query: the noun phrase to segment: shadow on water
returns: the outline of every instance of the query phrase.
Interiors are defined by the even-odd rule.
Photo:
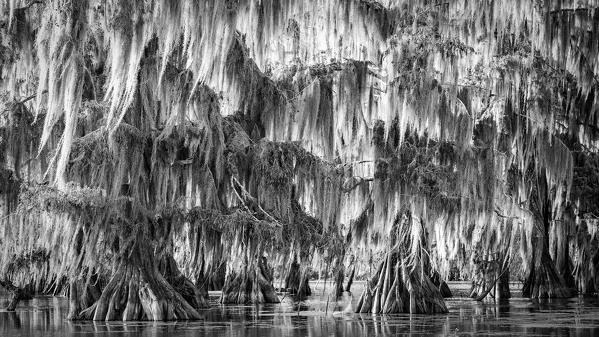
[[[211,293],[212,308],[204,311],[202,320],[191,322],[72,322],[65,320],[68,310],[68,303],[65,298],[39,297],[21,303],[15,312],[0,311],[0,336],[155,336],[342,336],[445,336],[488,335],[499,336],[522,335],[551,336],[599,336],[599,300],[595,298],[576,298],[565,300],[551,300],[533,301],[521,298],[515,298],[508,301],[479,303],[465,298],[448,299],[449,314],[429,316],[404,314],[388,315],[353,314],[348,312],[359,297],[346,294],[336,302],[317,288],[315,295],[300,303],[294,303],[291,298],[285,297],[281,304],[219,306],[217,293]],[[0,296],[0,306],[4,307],[8,298]]]

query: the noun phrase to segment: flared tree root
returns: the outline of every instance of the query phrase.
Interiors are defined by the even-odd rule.
[[[409,266],[405,265],[398,252],[387,253],[386,259],[380,265],[373,278],[366,284],[366,288],[362,294],[355,309],[356,313],[372,313],[376,314],[403,313],[423,314],[444,313],[448,311],[440,291],[432,282],[430,276],[425,274],[420,270],[410,270]]]
[[[199,312],[185,298],[179,291],[190,297],[195,297],[196,293],[188,288],[194,286],[189,281],[173,286],[161,273],[158,267],[153,262],[150,254],[143,255],[139,253],[132,260],[128,261],[123,260],[119,262],[118,266],[106,286],[102,291],[97,301],[77,314],[73,308],[78,306],[77,302],[77,296],[71,296],[71,309],[70,318],[80,320],[110,321],[117,320],[126,321],[149,320],[159,321],[174,320],[192,320],[201,318]],[[195,298],[198,304],[201,299]]]
[[[541,255],[533,257],[530,273],[524,283],[522,293],[523,297],[536,298],[568,298],[573,296],[573,290],[565,285],[566,284],[563,278],[558,272],[547,250],[544,249]]]
[[[245,265],[239,270],[236,271],[230,270],[225,279],[225,284],[222,291],[220,302],[224,304],[238,304],[279,303],[280,301],[275,291],[272,281],[272,273],[266,262],[266,258],[261,257],[257,264]]]
[[[204,280],[203,274],[198,274],[196,277],[196,284],[184,276],[179,269],[172,255],[169,255],[163,259],[160,267],[162,273],[166,279],[181,296],[195,309],[204,309],[209,307],[208,294]]]

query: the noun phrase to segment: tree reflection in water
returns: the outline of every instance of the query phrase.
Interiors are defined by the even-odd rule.
[[[315,295],[300,303],[295,303],[289,298],[285,298],[281,304],[245,305],[230,305],[222,306],[217,304],[217,293],[211,293],[212,308],[202,312],[202,319],[198,321],[180,322],[72,322],[65,319],[68,312],[67,298],[41,297],[21,303],[15,312],[0,311],[0,336],[146,336],[245,336],[249,337],[308,336],[366,336],[370,337],[389,336],[414,336],[435,335],[439,336],[482,335],[504,336],[533,334],[537,336],[562,335],[579,336],[599,336],[599,300],[595,298],[577,298],[566,300],[554,300],[532,301],[528,299],[516,298],[499,302],[478,302],[464,298],[448,299],[449,313],[431,316],[402,314],[389,315],[353,314],[344,312],[351,297],[347,296],[337,302],[327,301],[327,296],[318,291]],[[8,299],[0,297],[0,306]]]

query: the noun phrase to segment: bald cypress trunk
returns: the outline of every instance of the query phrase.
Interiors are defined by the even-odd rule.
[[[285,282],[285,289],[296,297],[297,299],[302,300],[306,297],[311,295],[312,291],[309,285],[309,277],[308,270],[307,266],[303,266],[294,259],[291,263]]]
[[[573,293],[572,289],[567,286],[564,279],[557,270],[554,262],[549,253],[549,243],[548,239],[549,233],[549,225],[548,221],[544,221],[543,225],[544,231],[538,235],[533,240],[533,256],[531,260],[529,268],[530,272],[524,283],[522,293],[524,297],[537,298],[564,298],[571,297]],[[546,205],[546,214],[549,214],[549,205]]]
[[[371,280],[366,283],[366,287],[359,300],[355,309],[356,313],[385,313],[406,313],[421,314],[444,313],[448,311],[444,302],[442,294],[427,275],[422,275],[423,271],[414,271],[405,265],[405,260],[401,258],[399,253],[388,253],[385,259],[381,262],[377,271],[373,276]]]
[[[145,320],[187,320],[201,318],[196,308],[194,308],[176,288],[184,289],[184,286],[176,283],[174,287],[161,273],[153,255],[141,239],[127,258],[121,258],[117,263],[110,279],[97,301],[89,307],[76,314],[71,315],[70,319],[99,320],[111,321],[116,320],[126,321]],[[187,294],[189,299],[195,298],[195,294]]]
[[[573,295],[572,289],[567,286],[562,276],[558,272],[545,244],[538,242],[544,240],[540,238],[536,241],[540,247],[535,249],[530,266],[530,272],[524,283],[522,293],[523,297],[538,298],[567,298]]]
[[[273,277],[272,272],[268,265],[265,257],[260,257],[256,259],[246,259],[240,268],[232,268],[228,270],[220,301],[222,304],[275,303],[280,302],[273,285]]]

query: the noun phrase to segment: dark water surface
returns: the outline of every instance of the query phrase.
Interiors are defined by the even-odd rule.
[[[515,298],[501,304],[491,302],[479,303],[466,298],[447,299],[449,313],[435,316],[402,314],[388,315],[353,314],[345,312],[351,310],[351,304],[357,302],[357,295],[352,298],[346,295],[337,302],[330,300],[327,307],[327,292],[323,295],[322,286],[316,286],[315,295],[299,305],[293,303],[289,298],[285,298],[281,304],[250,306],[232,305],[222,306],[217,303],[217,293],[211,293],[212,308],[204,311],[202,320],[191,322],[72,322],[65,320],[68,310],[68,304],[66,298],[50,297],[39,297],[29,301],[21,302],[15,313],[0,309],[0,336],[201,336],[390,336],[508,336],[519,335],[542,336],[599,336],[599,300],[595,298],[576,298],[565,300],[532,301],[528,299]],[[4,307],[7,301],[6,296],[0,296],[0,307]],[[463,285],[453,283],[452,290]],[[358,295],[360,288],[359,283],[354,291]]]

